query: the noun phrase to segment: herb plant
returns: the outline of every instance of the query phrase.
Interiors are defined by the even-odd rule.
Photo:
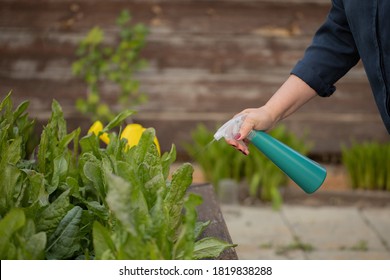
[[[146,102],[146,95],[139,90],[139,82],[134,78],[134,74],[146,66],[146,61],[140,57],[140,53],[145,44],[148,29],[142,24],[130,25],[131,17],[129,11],[122,11],[116,22],[119,29],[119,41],[112,46],[104,43],[105,35],[103,31],[100,27],[93,27],[86,36],[80,43],[76,53],[78,59],[73,63],[72,68],[73,74],[82,78],[88,87],[87,97],[84,99],[77,99],[76,108],[81,112],[89,116],[93,120],[110,121],[119,112],[125,108],[134,107],[139,104]],[[102,92],[103,85],[108,82],[115,85],[118,90],[119,94],[116,94],[116,102],[115,107],[110,107],[108,103],[104,101]]]
[[[373,142],[368,142],[364,143],[355,143],[350,147],[342,146],[342,164],[346,167],[350,180],[351,184],[354,189],[390,190],[390,177],[389,173],[390,167],[390,143],[384,143],[382,144]]]
[[[33,125],[26,112],[28,102],[23,103],[13,112],[11,99],[9,94],[0,104],[0,211],[0,259],[192,259],[215,258],[224,250],[234,245],[212,237],[199,239],[200,234],[208,223],[197,221],[196,207],[202,203],[202,198],[194,194],[188,194],[187,189],[192,182],[192,165],[185,163],[170,176],[170,165],[176,160],[176,152],[174,144],[170,151],[160,156],[154,142],[155,133],[153,128],[145,129],[138,144],[129,149],[125,140],[110,131],[121,124],[133,112],[129,110],[120,113],[101,131],[110,137],[110,143],[103,149],[100,145],[98,135],[90,134],[80,138],[80,128],[68,133],[62,111],[58,102],[53,101],[51,118],[43,130],[35,157],[25,158],[25,146],[28,140],[27,128]]]

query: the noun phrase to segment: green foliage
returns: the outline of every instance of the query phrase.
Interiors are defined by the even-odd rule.
[[[199,163],[204,173],[207,180],[211,182],[218,192],[219,182],[223,179],[232,179],[238,182],[245,181],[248,186],[251,197],[258,197],[265,201],[272,201],[274,208],[278,209],[283,201],[278,188],[287,182],[287,176],[275,165],[251,144],[249,145],[250,155],[246,156],[238,152],[230,146],[224,141],[213,141],[213,136],[216,130],[212,131],[206,128],[203,124],[199,124],[196,129],[192,132],[192,142],[183,144],[185,149],[195,162]],[[281,125],[270,132],[272,136],[281,141],[302,154],[307,154],[309,147],[303,141],[287,131],[285,127]]]
[[[138,145],[126,150],[126,140],[109,131],[133,113],[131,110],[124,111],[116,116],[103,130],[109,133],[110,143],[101,149],[98,136],[91,134],[80,138],[80,128],[68,133],[61,108],[57,101],[53,101],[51,118],[42,133],[36,158],[29,160],[23,159],[25,141],[21,131],[32,123],[27,116],[20,122],[16,121],[15,116],[23,116],[27,106],[23,105],[12,111],[12,104],[9,94],[0,105],[1,112],[0,189],[0,259],[189,259],[217,257],[224,249],[235,246],[212,237],[199,240],[199,235],[208,224],[198,222],[196,208],[202,201],[202,197],[188,194],[186,189],[191,185],[193,168],[190,164],[184,164],[170,177],[170,165],[176,160],[176,151],[173,145],[171,151],[160,156],[153,142],[156,133],[151,127],[144,132]]]
[[[308,243],[303,243],[298,237],[294,236],[294,241],[290,244],[284,246],[280,246],[277,248],[276,249],[276,254],[279,255],[283,255],[291,251],[298,251],[307,252],[311,252],[315,250],[314,246]]]
[[[350,147],[342,146],[342,163],[347,169],[351,184],[353,188],[358,189],[387,190],[390,190],[390,177],[389,173],[390,167],[390,143],[386,143],[382,144],[373,142],[368,142],[364,143],[355,143]]]
[[[146,95],[139,90],[139,82],[134,78],[134,74],[146,66],[146,61],[140,58],[140,53],[145,44],[146,37],[148,33],[148,29],[143,24],[130,25],[131,17],[128,11],[122,11],[117,19],[116,23],[119,30],[119,40],[113,47],[104,43],[105,35],[102,29],[98,27],[92,28],[86,36],[80,43],[76,53],[78,60],[73,63],[72,68],[73,74],[82,78],[88,87],[88,91],[86,99],[78,99],[76,105],[77,109],[81,112],[90,116],[91,120],[109,121],[119,112],[125,108],[133,107],[146,101]],[[117,86],[119,93],[116,100],[119,106],[116,110],[110,107],[102,98],[102,85],[106,82],[111,82]]]

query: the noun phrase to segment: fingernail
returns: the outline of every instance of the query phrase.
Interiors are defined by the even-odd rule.
[[[240,139],[241,135],[242,134],[238,133],[234,136],[235,141],[236,140]]]

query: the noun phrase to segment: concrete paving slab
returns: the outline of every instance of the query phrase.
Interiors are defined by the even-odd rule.
[[[390,260],[390,252],[378,251],[354,251],[348,250],[326,251],[315,251],[317,250],[307,253],[308,258],[312,260]]]
[[[386,250],[378,236],[370,227],[364,219],[357,208],[353,207],[334,207],[330,206],[318,207],[286,206],[282,207],[282,213],[294,234],[303,243],[312,245],[317,250],[347,250],[351,249],[368,250],[372,250],[380,252],[385,252]]]
[[[276,249],[272,248],[266,249],[246,244],[242,244],[235,247],[239,261],[240,260],[303,260],[307,259],[303,252],[298,250],[292,251],[287,252],[282,254],[278,253]]]
[[[294,239],[290,231],[281,218],[280,213],[269,208],[258,207],[236,206],[222,205],[221,209],[230,234],[234,243],[248,244],[252,246],[258,246],[262,247],[271,245],[273,246],[282,245],[290,242]]]
[[[278,260],[283,259],[302,260],[306,259],[323,260],[390,260],[390,207],[364,208],[353,206],[344,207],[336,206],[306,206],[285,204],[279,212],[267,206],[246,206],[235,204],[231,205],[221,204],[221,210],[233,241],[238,244],[236,251],[239,259],[257,259]]]
[[[388,208],[375,208],[363,209],[361,210],[362,214],[367,220],[368,224],[372,225],[373,230],[378,234],[380,239],[381,239],[383,244],[387,249],[389,252],[390,250],[390,207],[386,207]]]
[[[280,212],[275,211],[270,208],[223,205],[220,206],[223,213],[224,219],[233,242],[237,244],[236,251],[239,259],[304,259],[305,257],[301,251],[288,251],[282,254],[277,254],[278,248],[284,247],[293,242],[294,238],[289,229],[281,218]]]

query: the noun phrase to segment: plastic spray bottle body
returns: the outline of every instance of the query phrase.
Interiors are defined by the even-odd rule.
[[[255,147],[259,150],[276,165],[300,187],[307,193],[311,194],[317,190],[321,186],[325,179],[327,174],[326,169],[314,161],[302,155],[263,131],[258,131],[252,130],[248,136],[248,138]]]

